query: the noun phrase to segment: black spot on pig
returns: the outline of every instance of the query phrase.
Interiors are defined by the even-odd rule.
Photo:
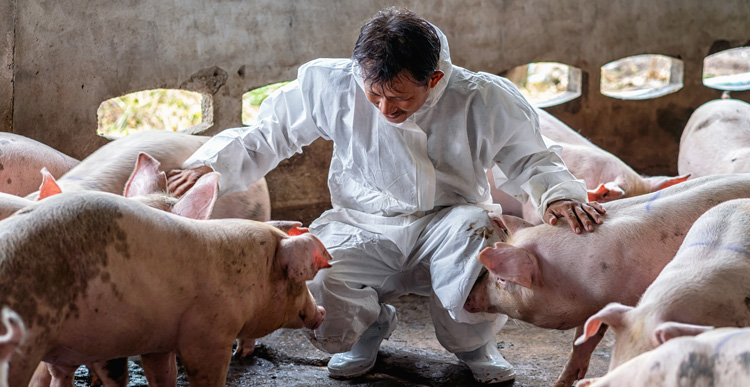
[[[8,178],[6,182],[7,182],[8,186],[9,185],[12,183],[12,179],[10,178]]]
[[[601,262],[600,264],[601,270],[603,273],[607,271],[609,269],[609,265],[605,262]]]
[[[744,302],[747,308],[750,309],[750,297],[745,297]]]
[[[4,170],[4,166],[1,162],[0,165],[0,170]]]
[[[713,374],[714,362],[712,358],[705,354],[695,353],[690,353],[687,359],[681,363],[678,372],[678,385],[693,386],[701,385],[712,386],[714,385]]]
[[[61,321],[66,317],[77,317],[79,313],[76,303],[85,297],[90,280],[98,277],[108,263],[106,248],[117,241],[119,236],[125,233],[117,224],[122,215],[118,204],[110,198],[79,196],[65,201],[64,205],[53,197],[28,210],[19,212],[7,225],[16,232],[0,235],[0,304],[7,304],[19,313],[31,328],[36,324],[48,321]],[[126,245],[119,250],[127,250]]]

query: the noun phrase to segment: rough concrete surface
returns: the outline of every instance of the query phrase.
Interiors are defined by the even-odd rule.
[[[375,368],[369,374],[349,380],[329,379],[326,367],[330,355],[315,348],[299,330],[281,329],[256,341],[256,352],[246,359],[233,359],[228,372],[227,386],[361,386],[366,387],[401,386],[482,386],[474,381],[469,370],[452,355],[441,347],[435,338],[426,298],[410,295],[399,299],[392,304],[397,308],[398,324],[390,339],[383,342]],[[501,386],[534,387],[552,386],[568,358],[574,336],[574,330],[560,331],[538,328],[528,324],[512,320],[497,335],[498,349],[515,368],[517,376],[515,382],[497,384]],[[593,354],[588,376],[602,376],[608,367],[612,337],[608,334]],[[146,381],[138,365],[131,362],[131,386],[147,386]],[[77,374],[76,387],[88,386],[88,375],[82,367]],[[181,367],[176,386],[183,387],[190,386]]]

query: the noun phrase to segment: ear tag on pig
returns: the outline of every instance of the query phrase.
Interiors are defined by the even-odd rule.
[[[599,202],[604,200],[603,199],[609,192],[609,190],[610,189],[606,188],[604,184],[600,184],[596,189],[592,190],[587,190],[588,201],[591,202],[595,201]]]
[[[209,218],[212,212],[218,196],[218,186],[220,175],[218,172],[210,172],[200,177],[193,187],[192,187],[183,195],[180,198],[174,206],[171,212],[178,215],[194,219],[199,219],[204,220]]]
[[[654,191],[659,190],[670,187],[677,184],[684,182],[692,175],[690,174],[686,174],[680,176],[670,177],[666,177],[654,176],[645,178],[646,182],[651,186],[651,190]]]
[[[165,173],[159,171],[160,163],[148,154],[141,152],[138,156],[134,169],[125,186],[123,196],[128,197],[143,196],[164,191],[166,184],[166,177]]]
[[[50,196],[56,195],[62,192],[60,188],[55,179],[47,169],[46,167],[43,167],[41,171],[42,177],[42,182],[40,186],[38,199],[36,200],[41,200]]]
[[[297,221],[275,220],[263,222],[277,228],[291,236],[300,235],[309,232],[308,228],[303,227],[301,222]]]
[[[519,248],[503,242],[498,242],[492,247],[485,248],[479,255],[479,261],[492,272],[505,280],[513,282],[530,289],[532,288],[533,279],[537,274],[537,270],[535,262],[531,255],[525,249]]]

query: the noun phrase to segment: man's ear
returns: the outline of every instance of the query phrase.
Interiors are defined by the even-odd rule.
[[[442,71],[438,70],[431,76],[429,82],[429,86],[430,88],[434,88],[440,80],[441,79],[443,78],[444,74]]]

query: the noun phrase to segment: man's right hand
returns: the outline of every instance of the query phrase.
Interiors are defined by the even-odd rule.
[[[180,197],[191,188],[199,178],[205,174],[213,171],[213,169],[208,166],[202,166],[197,168],[181,170],[179,169],[170,170],[167,175],[168,181],[168,192],[176,197]]]

